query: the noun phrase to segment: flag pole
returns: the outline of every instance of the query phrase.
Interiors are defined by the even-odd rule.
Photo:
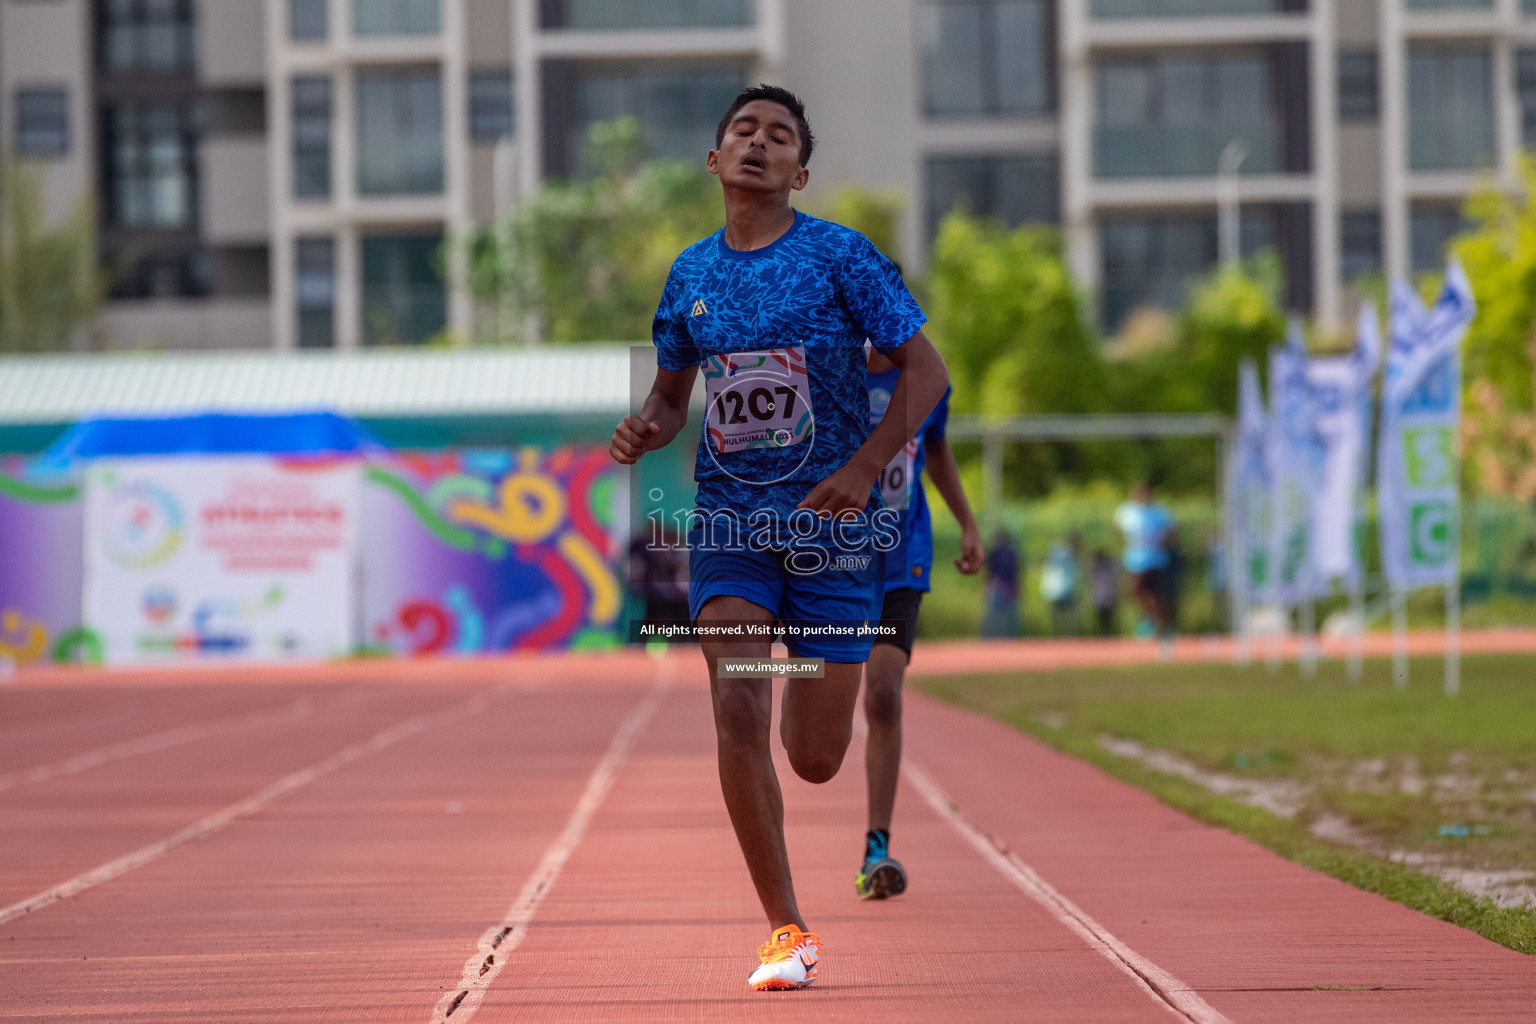
[[[1406,688],[1408,681],[1407,625],[1406,590],[1399,586],[1394,585],[1391,592],[1393,645],[1393,680],[1395,688],[1402,690]]]
[[[1445,645],[1445,694],[1450,697],[1458,696],[1460,688],[1460,593],[1459,580],[1454,580],[1445,588],[1446,622]]]
[[[1361,681],[1363,664],[1364,603],[1363,584],[1363,572],[1357,572],[1350,584],[1349,597],[1349,610],[1350,628],[1348,634],[1347,678],[1352,683],[1357,683]]]

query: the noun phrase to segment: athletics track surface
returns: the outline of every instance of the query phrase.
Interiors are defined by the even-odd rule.
[[[659,663],[640,656],[150,674],[26,673],[0,692],[0,1020],[395,1022],[540,1020],[1059,1021],[1531,1021],[1536,1000],[1536,960],[1294,865],[1226,832],[1205,826],[1008,728],[913,694],[907,703],[909,767],[898,802],[894,847],[914,879],[908,895],[883,904],[856,901],[851,886],[863,829],[862,745],[857,737],[838,779],[815,788],[779,766],[801,907],[826,944],[821,981],[805,993],[749,994],[743,981],[766,931],[719,798],[702,661],[692,652]],[[974,668],[957,646],[948,662]]]

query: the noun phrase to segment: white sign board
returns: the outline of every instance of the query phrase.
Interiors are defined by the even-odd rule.
[[[239,661],[326,658],[348,654],[355,648],[355,575],[360,475],[355,461],[284,460],[268,456],[186,456],[98,460],[86,472],[83,619],[101,637],[107,664],[152,663],[222,659]]]

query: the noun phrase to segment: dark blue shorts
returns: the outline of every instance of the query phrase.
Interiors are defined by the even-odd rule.
[[[866,566],[829,564],[814,572],[805,570],[805,559],[800,560],[800,572],[792,567],[789,553],[777,550],[755,550],[744,545],[713,546],[707,529],[697,528],[689,532],[690,562],[689,604],[691,617],[696,620],[702,607],[715,596],[737,596],[775,613],[781,621],[801,623],[848,623],[878,620],[882,595],[877,557]],[[869,637],[790,637],[784,641],[792,657],[822,658],[831,663],[867,663],[872,643]]]

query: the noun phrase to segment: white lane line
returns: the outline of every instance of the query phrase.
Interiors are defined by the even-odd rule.
[[[966,817],[936,782],[920,767],[909,761],[903,764],[903,774],[934,811],[946,820],[995,869],[1139,985],[1149,997],[1175,1015],[1194,1024],[1233,1024],[1229,1019],[1211,1006],[1187,985],[1125,944],[1054,888],[1002,842]]]
[[[62,760],[0,776],[0,791],[28,784],[34,784],[89,770],[114,761],[155,752],[176,746],[240,730],[291,723],[310,716],[316,710],[313,698],[305,697],[286,707],[197,722],[87,751]],[[365,695],[359,694],[326,710],[336,710],[359,702]]]
[[[150,844],[28,898],[0,909],[0,925],[41,909],[159,859],[176,848],[210,835],[237,820],[255,813],[274,801],[353,762],[421,733],[485,711],[500,697],[511,691],[509,687],[490,694],[480,694],[441,711],[413,716],[342,750],[311,766],[292,772],[249,797],[207,816],[166,839]]]
[[[671,682],[675,666],[669,657],[660,663],[655,681],[641,702],[624,718],[615,733],[605,754],[593,769],[586,786],[565,825],[525,883],[502,921],[488,929],[478,941],[476,952],[466,961],[460,982],[444,994],[434,1008],[430,1019],[436,1024],[452,1020],[454,1024],[463,1024],[473,1017],[491,985],[508,962],[509,954],[523,941],[543,899],[549,894],[565,864],[581,842],[588,826],[605,799],[635,740],[651,721]]]

